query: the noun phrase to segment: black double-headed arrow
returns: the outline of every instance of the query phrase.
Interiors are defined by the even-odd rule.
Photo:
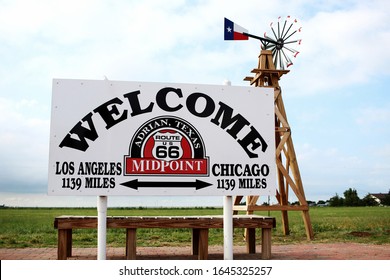
[[[161,181],[163,182],[142,181],[138,181],[138,178],[133,180],[121,183],[123,186],[134,189],[134,190],[138,190],[138,188],[194,188],[197,190],[205,188],[210,186],[213,184],[199,180],[197,180],[193,182],[175,182],[177,181],[169,182]]]

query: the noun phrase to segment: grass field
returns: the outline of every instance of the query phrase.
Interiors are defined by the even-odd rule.
[[[314,207],[309,210],[315,238],[312,242],[354,242],[376,244],[390,244],[390,208],[380,207]],[[57,232],[53,227],[54,217],[62,215],[84,215],[97,216],[97,209],[81,208],[1,208],[0,213],[0,248],[42,247],[57,247]],[[137,246],[189,246],[191,241],[190,229],[138,229],[137,234]],[[126,216],[137,215],[152,216],[165,215],[169,216],[180,215],[222,215],[222,208],[181,208],[177,209],[159,208],[142,208],[122,209],[114,208],[108,210],[108,216]],[[277,228],[273,230],[272,240],[273,244],[287,244],[307,242],[301,212],[291,212],[289,214],[290,235],[286,236],[282,234],[280,212],[270,212],[269,215],[277,218]],[[94,247],[97,243],[97,230],[75,230],[73,236],[73,243],[75,247]],[[123,247],[125,240],[125,230],[117,229],[108,229],[107,240],[108,246]],[[223,229],[211,229],[209,235],[209,244],[223,244]],[[234,233],[234,244],[243,246],[243,229],[236,229]],[[268,212],[256,212],[260,215],[268,215]]]

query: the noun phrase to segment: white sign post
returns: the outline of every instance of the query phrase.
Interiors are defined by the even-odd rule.
[[[274,120],[274,102],[273,89],[265,88],[190,84],[152,83],[140,82],[55,79],[53,84],[52,110],[50,140],[49,175],[48,195],[90,195],[104,197],[115,195],[124,196],[180,195],[193,196],[235,196],[275,195],[276,190],[275,143]]]
[[[98,199],[97,203],[98,207],[97,206],[98,214],[98,233],[97,231],[98,237],[98,252],[97,256],[98,260],[105,260],[106,258],[106,243],[107,221],[107,197],[105,196],[99,196]]]
[[[224,247],[224,260],[233,260],[233,206],[233,197],[231,196],[226,196],[224,197],[223,208],[223,219]],[[230,86],[232,82],[228,81],[225,81],[224,85]]]
[[[233,197],[231,196],[225,196],[224,198],[223,211],[223,223],[224,243],[224,260],[233,260]]]

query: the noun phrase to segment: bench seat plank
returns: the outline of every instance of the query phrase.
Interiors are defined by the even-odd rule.
[[[107,218],[107,228],[223,228],[223,216],[174,216],[170,217],[160,216],[143,217],[135,216],[112,216]],[[55,228],[61,229],[80,228],[97,228],[97,216],[61,216],[55,218]],[[233,216],[233,228],[275,228],[275,219],[271,217],[266,217],[254,215]]]

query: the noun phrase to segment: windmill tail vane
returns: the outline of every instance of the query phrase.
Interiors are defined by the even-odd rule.
[[[230,20],[226,18],[224,20],[224,40],[248,40],[249,37],[246,35],[244,35],[244,33],[248,34],[248,30],[244,28]]]
[[[297,19],[292,20],[290,16],[287,16],[284,22],[280,16],[276,24],[275,25],[272,21],[270,25],[271,33],[264,33],[264,37],[249,34],[247,29],[246,29],[234,22],[226,18],[224,20],[224,40],[247,40],[251,38],[260,40],[262,45],[261,48],[267,50],[271,50],[273,55],[274,64],[277,69],[285,69],[293,64],[292,59],[296,57],[300,52],[295,48],[301,46],[302,39],[296,38],[297,34],[300,34],[302,27],[295,28],[294,24],[298,23]]]

